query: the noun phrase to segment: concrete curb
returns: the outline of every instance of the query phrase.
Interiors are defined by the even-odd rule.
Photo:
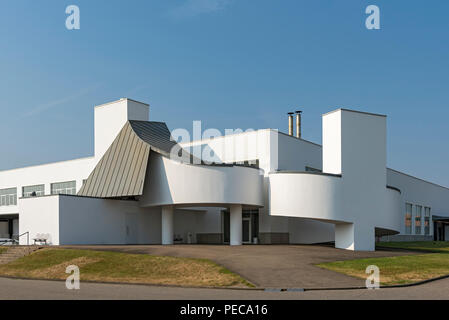
[[[313,288],[271,288],[257,287],[253,288],[235,287],[222,287],[204,286],[206,287],[194,286],[171,285],[163,284],[137,283],[112,282],[84,280],[80,283],[99,284],[131,285],[155,287],[180,288],[191,289],[209,289],[232,290],[258,291],[275,292],[295,292],[318,291],[354,290],[368,290],[367,288],[362,286],[356,287],[335,287]],[[419,286],[425,284],[449,278],[449,274],[446,275],[421,281],[415,283],[384,286],[380,286],[380,289],[399,288]],[[8,279],[21,280],[47,281],[60,282],[65,282],[65,280],[57,279],[51,279],[33,278],[9,276],[0,276],[0,278]]]

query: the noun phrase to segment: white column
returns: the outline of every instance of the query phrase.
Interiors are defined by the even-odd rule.
[[[353,250],[355,249],[354,244],[354,224],[352,223],[346,223],[342,224],[336,224],[335,227],[335,247],[340,249]]]
[[[353,223],[335,224],[335,247],[337,248],[356,251],[375,251],[375,228],[365,223]]]
[[[240,205],[232,205],[230,208],[230,245],[242,245],[242,206]]]
[[[173,225],[173,210],[174,212],[173,206],[163,206],[161,216],[162,214],[162,244],[165,245],[172,245],[173,243],[174,236]]]

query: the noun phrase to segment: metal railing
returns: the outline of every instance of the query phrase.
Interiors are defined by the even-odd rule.
[[[27,235],[27,245],[29,245],[29,232],[27,232],[29,231],[25,232],[21,234],[16,236],[14,240],[18,243],[20,242],[19,240],[21,239],[19,238],[25,235]]]

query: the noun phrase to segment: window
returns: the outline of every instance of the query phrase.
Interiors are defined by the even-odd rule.
[[[26,198],[37,196],[44,196],[45,194],[45,189],[44,185],[37,185],[33,186],[29,186],[23,187],[23,197]]]
[[[10,188],[6,189],[0,189],[0,206],[6,206],[17,205],[17,188]]]
[[[418,205],[416,205],[415,225],[415,234],[420,235],[421,233],[421,228],[422,210],[422,206]]]
[[[51,184],[51,194],[55,195],[56,194],[64,194],[75,195],[76,193],[76,181],[71,181],[67,182],[55,183]]]
[[[412,232],[412,228],[411,230],[412,224],[412,204],[406,203],[405,220],[405,233],[407,234],[411,234]]]
[[[430,218],[431,208],[429,207],[425,207],[424,212],[424,231],[425,235],[430,235]]]

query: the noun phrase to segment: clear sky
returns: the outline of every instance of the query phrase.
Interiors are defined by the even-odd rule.
[[[1,0],[0,9],[0,170],[93,155],[93,106],[125,97],[150,103],[150,119],[167,122],[170,128],[192,128],[192,120],[202,120],[204,128],[277,128],[286,132],[287,123],[286,112],[303,109],[303,137],[321,144],[321,114],[339,107],[349,108],[388,115],[388,166],[449,187],[449,1],[349,0],[171,0],[39,0]],[[65,26],[65,8],[72,4],[78,5],[81,12],[81,30],[68,31]],[[365,8],[372,3],[380,7],[381,30],[366,30],[365,25]]]

